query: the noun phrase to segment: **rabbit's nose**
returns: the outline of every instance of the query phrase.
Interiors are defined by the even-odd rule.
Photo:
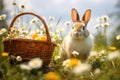
[[[75,32],[75,36],[78,37],[79,36],[78,32]]]

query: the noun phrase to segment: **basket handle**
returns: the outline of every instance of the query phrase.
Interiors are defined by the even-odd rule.
[[[47,25],[42,17],[34,13],[30,12],[25,12],[21,13],[14,17],[14,19],[12,21],[8,30],[8,34],[10,32],[12,27],[13,27],[14,23],[18,17],[23,16],[21,15],[26,15],[27,14],[35,16],[41,20],[41,21],[44,25],[46,33],[47,38],[47,42],[51,42],[51,40],[49,32]]]

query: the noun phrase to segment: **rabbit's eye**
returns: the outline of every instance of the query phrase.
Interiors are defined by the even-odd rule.
[[[83,30],[85,30],[85,26],[83,26]]]

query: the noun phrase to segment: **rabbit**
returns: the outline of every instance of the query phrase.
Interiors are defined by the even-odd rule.
[[[66,35],[62,42],[60,46],[60,50],[59,55],[61,56],[62,60],[63,60],[75,57],[73,54],[72,53],[73,51],[77,51],[79,54],[80,55],[76,56],[77,59],[78,57],[81,61],[85,62],[87,59],[89,55],[93,45],[93,36],[91,35],[90,34],[88,30],[87,29],[87,25],[90,19],[91,15],[91,9],[87,9],[83,16],[81,20],[80,19],[79,15],[76,9],[74,8],[72,8],[71,12],[71,16],[73,23],[73,29],[70,30],[67,36]]]

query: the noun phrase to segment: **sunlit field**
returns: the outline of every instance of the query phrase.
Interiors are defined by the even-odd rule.
[[[92,35],[93,41],[93,46],[89,56],[86,61],[83,62],[81,59],[77,58],[78,55],[81,54],[76,51],[73,51],[72,54],[74,57],[63,60],[62,57],[64,57],[59,55],[61,44],[64,38],[69,32],[69,31],[73,25],[74,24],[70,21],[72,20],[63,22],[61,16],[59,19],[55,19],[55,17],[50,15],[49,17],[44,17],[40,15],[45,22],[47,26],[49,32],[47,35],[45,26],[41,20],[37,17],[33,15],[27,14],[17,17],[11,27],[5,23],[2,27],[0,25],[0,76],[0,80],[120,80],[120,24],[112,33],[108,33],[108,29],[112,23],[108,22],[112,19],[109,15],[105,14],[101,16],[98,16],[94,22],[98,24],[91,28],[94,28],[96,32],[93,34],[89,33]],[[46,56],[44,60],[36,54],[33,54],[30,56],[35,55],[35,57],[26,61],[24,61],[24,57],[25,58],[29,58],[30,55],[23,57],[20,57],[25,54],[24,49],[27,49],[23,44],[22,48],[23,50],[20,55],[16,53],[18,52],[16,51],[20,51],[19,46],[20,45],[17,45],[18,49],[14,51],[16,52],[15,54],[10,52],[14,49],[13,45],[15,45],[15,44],[11,44],[12,50],[6,51],[5,52],[5,48],[9,47],[9,45],[4,45],[4,44],[6,40],[10,40],[11,42],[9,43],[12,43],[12,40],[17,40],[15,39],[24,40],[22,39],[28,40],[35,41],[39,42],[40,41],[44,43],[50,41],[56,45],[52,53],[49,64],[47,62],[47,66],[44,61],[49,59]],[[25,13],[24,9],[26,8],[26,5],[22,4],[18,8],[18,4],[14,1],[13,0],[12,5],[14,8],[12,15],[14,19],[18,14]],[[5,22],[9,17],[5,14],[0,14],[0,22]],[[38,46],[33,47],[31,46],[34,46],[34,44],[32,45],[28,45],[32,48],[27,50],[27,52],[32,52],[30,51],[37,52],[38,48],[36,51],[33,50]],[[43,47],[39,47],[45,50],[46,52],[41,51],[41,53],[45,55],[49,48],[44,49],[44,45],[43,43]],[[50,37],[50,40],[47,39]],[[37,13],[31,12],[35,14]],[[13,20],[12,18],[11,21]]]

